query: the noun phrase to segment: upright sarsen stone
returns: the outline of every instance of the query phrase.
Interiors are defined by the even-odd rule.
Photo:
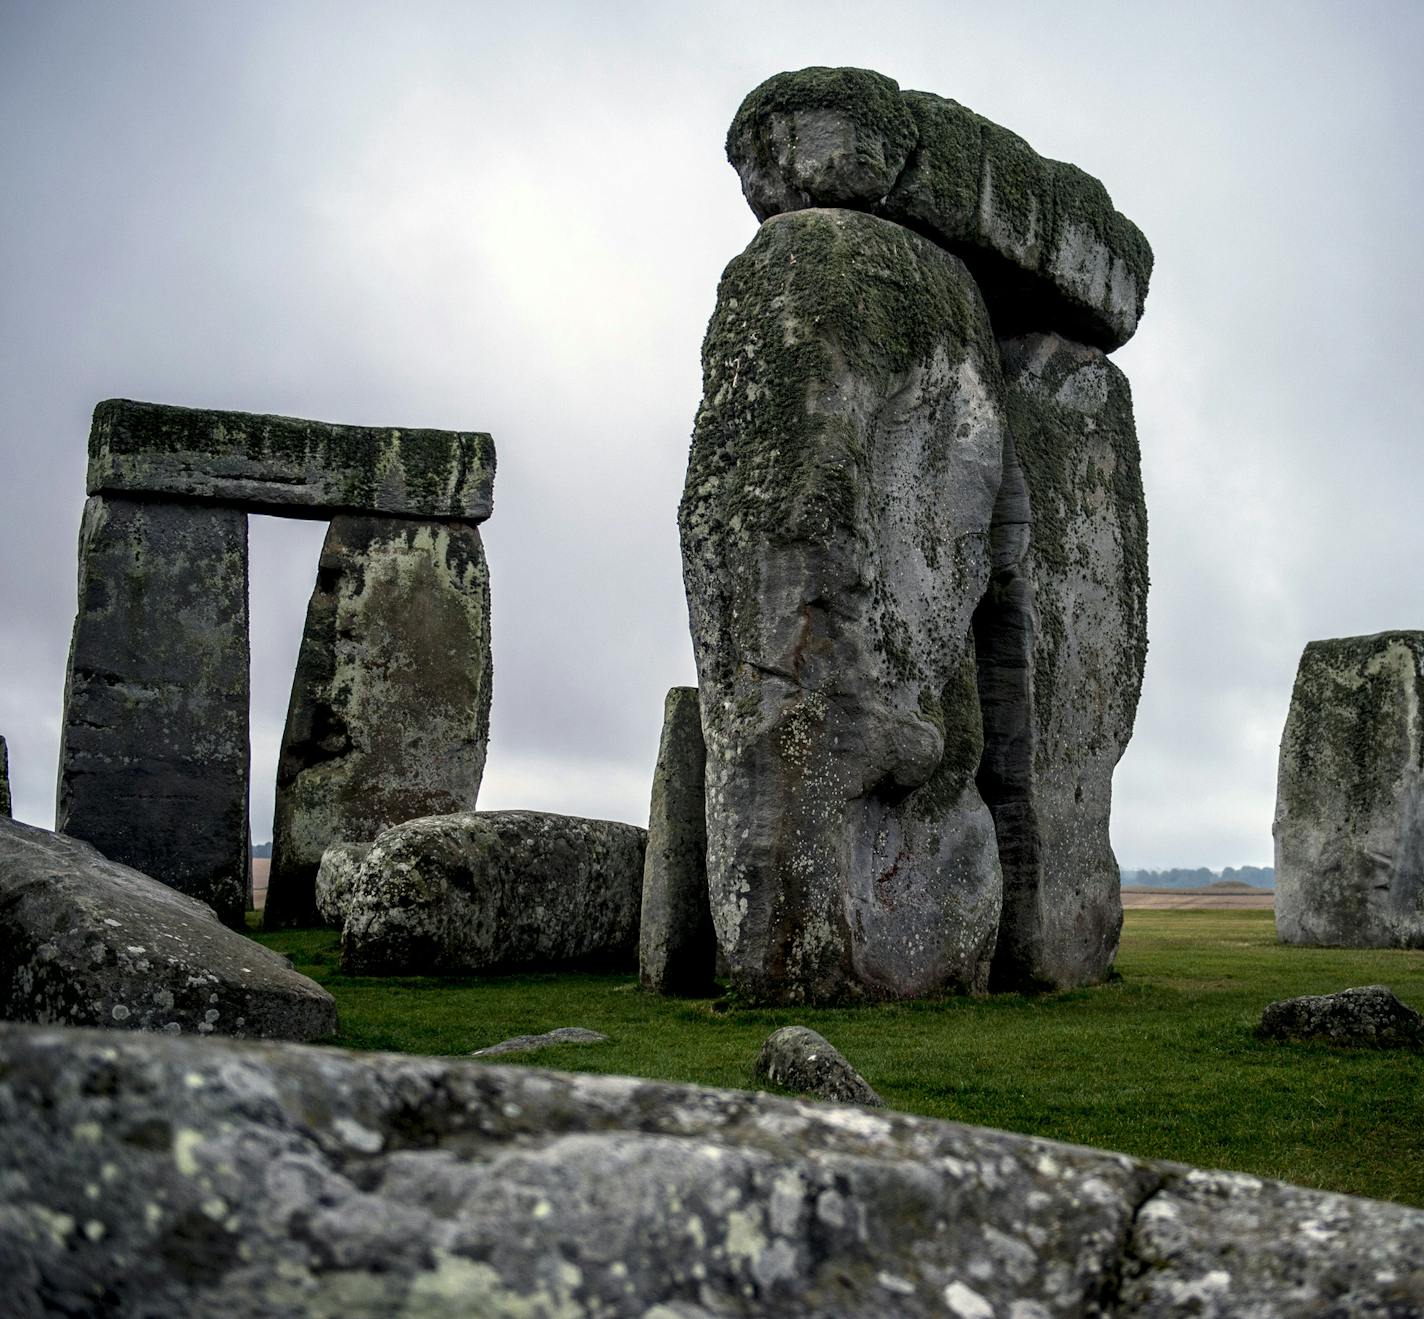
[[[1310,642],[1302,654],[1281,745],[1275,818],[1276,928],[1281,942],[1337,946],[1424,948],[1424,688],[1424,631],[1393,631],[1375,635]]]
[[[94,495],[85,506],[79,542],[79,603],[72,643],[60,755],[57,830],[93,844],[108,857],[212,905],[227,924],[243,923],[249,876],[249,678],[246,514],[232,509]]]
[[[335,842],[368,843],[388,828],[413,818],[474,810],[486,757],[492,676],[488,573],[478,528],[467,525],[341,515],[333,520],[324,543],[296,670],[278,769],[273,854],[265,917],[268,926],[316,921],[315,881],[324,851]]]
[[[0,816],[8,818],[12,815],[12,805],[9,775],[8,748],[4,737],[0,735]]]
[[[714,923],[738,992],[779,1002],[906,996],[985,985],[999,912],[1001,883],[991,818],[974,785],[982,743],[969,619],[988,582],[990,526],[1003,459],[1004,420],[998,352],[979,293],[960,261],[900,226],[850,210],[803,210],[770,219],[723,277],[703,352],[704,384],[680,515],[684,569],[707,748],[708,875]]]

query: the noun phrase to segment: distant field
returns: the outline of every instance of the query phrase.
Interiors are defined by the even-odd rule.
[[[1251,1033],[1263,1007],[1273,999],[1382,981],[1415,1007],[1424,1008],[1424,952],[1299,949],[1277,945],[1270,911],[1132,911],[1126,913],[1118,980],[1103,987],[1030,998],[1016,995],[849,1009],[724,1011],[710,1001],[665,1000],[640,992],[631,976],[574,974],[449,979],[346,977],[337,969],[338,935],[329,931],[296,931],[258,936],[331,989],[341,1008],[343,1046],[458,1055],[514,1035],[576,1024],[608,1033],[610,1044],[552,1049],[534,1056],[540,1066],[638,1075],[730,1087],[753,1087],[752,1060],[767,1032],[796,1021],[817,1028],[846,1053],[893,1108],[1138,1154],[1248,1172],[1424,1206],[1424,1058],[1407,1054],[1265,1044]]]

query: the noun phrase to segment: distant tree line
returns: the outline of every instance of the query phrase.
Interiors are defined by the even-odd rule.
[[[1220,882],[1237,882],[1268,889],[1274,888],[1274,867],[1243,866],[1238,868],[1228,867],[1219,872],[1205,868],[1150,870],[1125,868],[1121,870],[1121,885],[1172,888],[1197,888]]]
[[[272,854],[272,841],[265,842],[253,845],[251,854],[254,859],[270,859]],[[1123,872],[1124,876],[1128,872]]]

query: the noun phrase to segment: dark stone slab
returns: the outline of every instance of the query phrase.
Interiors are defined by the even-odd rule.
[[[267,927],[316,923],[315,880],[324,850],[335,842],[364,843],[407,819],[474,810],[486,757],[492,677],[488,572],[478,529],[464,524],[343,516],[334,519],[324,542],[293,684],[278,769],[272,862],[265,913]]]
[[[319,1040],[337,1032],[336,1008],[331,996],[280,956],[221,924],[212,908],[130,868],[110,861],[89,845],[61,835],[0,818],[0,1016],[7,1020],[301,1040]]]
[[[79,601],[71,648],[60,756],[57,829],[93,844],[108,856],[213,906],[225,922],[240,927],[247,904],[249,873],[249,677],[246,514],[232,509],[96,496],[86,503],[79,541]]]
[[[1299,997],[1272,1003],[1264,1010],[1257,1034],[1263,1038],[1293,1041],[1321,1042],[1335,1045],[1386,1048],[1424,1048],[1424,1016],[1400,1001],[1386,985],[1374,985],[1352,988],[1332,994]]]
[[[640,981],[645,989],[669,995],[707,994],[714,984],[717,950],[707,887],[705,801],[705,746],[702,735],[697,688],[675,687],[667,693],[657,764],[653,781],[640,922]]]
[[[136,493],[212,501],[253,511],[324,518],[340,512],[372,513],[481,522],[491,515],[496,452],[486,433],[337,425],[287,417],[180,407],[113,398],[97,405],[89,440],[89,493]]]
[[[883,1108],[883,1100],[841,1053],[817,1032],[801,1026],[787,1026],[774,1031],[764,1042],[755,1066],[758,1078],[787,1089],[819,1099]]]
[[[5,738],[0,735],[0,816],[10,817],[12,813],[12,803],[9,773],[8,750]]]

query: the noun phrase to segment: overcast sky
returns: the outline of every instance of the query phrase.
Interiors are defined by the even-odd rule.
[[[1420,338],[1424,3],[1392,3],[797,3],[136,3],[0,0],[0,733],[8,737],[17,817],[50,827],[89,413],[110,395],[359,423],[491,430],[500,456],[494,518],[483,527],[493,584],[495,705],[482,808],[539,808],[644,822],[665,688],[694,679],[674,520],[700,382],[699,347],[721,270],[756,230],[721,144],[741,96],[771,73],[812,64],[857,64],[956,99],[1097,176],[1154,245],[1157,266],[1139,335],[1114,357],[1133,382],[1151,529],[1150,655],[1136,735],[1115,777],[1114,841],[1123,866],[1269,864],[1276,753],[1296,663],[1307,639],[1424,626],[1424,440]],[[269,838],[275,758],[322,524],[252,519],[254,837]]]

